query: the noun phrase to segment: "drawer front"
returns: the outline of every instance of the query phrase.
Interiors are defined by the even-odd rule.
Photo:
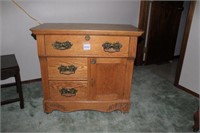
[[[49,81],[50,98],[52,100],[57,101],[61,101],[78,100],[86,100],[88,96],[88,92],[87,81]]]
[[[87,38],[85,38],[89,36],[79,35],[75,35],[73,36],[67,35],[46,35],[45,37],[46,55],[49,56],[84,56],[91,57],[89,56],[98,57],[103,57],[101,56],[108,57],[128,57],[129,39],[129,37],[113,36],[90,36]]]
[[[51,80],[87,80],[87,58],[61,58],[63,57],[57,58],[49,58],[51,57],[47,58],[48,70],[48,78]]]

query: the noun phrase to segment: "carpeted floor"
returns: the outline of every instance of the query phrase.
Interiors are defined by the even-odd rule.
[[[148,67],[141,66],[139,67],[135,67],[134,78],[132,83],[131,106],[130,112],[126,114],[116,111],[109,113],[105,113],[94,111],[79,111],[68,113],[64,113],[57,111],[47,114],[43,112],[42,99],[42,91],[41,82],[37,82],[28,84],[23,84],[23,88],[25,103],[25,108],[21,110],[19,107],[19,103],[15,103],[7,105],[1,106],[1,132],[78,132],[83,133],[96,132],[100,133],[119,132],[128,132],[132,133],[137,132],[192,132],[193,120],[193,113],[196,111],[200,101],[195,97],[185,92],[174,87],[172,82],[152,72]],[[1,96],[3,98],[16,94],[15,87],[1,88]]]

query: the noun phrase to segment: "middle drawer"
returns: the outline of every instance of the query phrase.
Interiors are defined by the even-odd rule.
[[[48,59],[47,57],[48,69],[48,76],[49,80],[87,80],[87,58],[67,58],[61,57],[57,58],[49,57]]]

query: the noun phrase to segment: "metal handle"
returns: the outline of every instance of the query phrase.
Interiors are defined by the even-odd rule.
[[[106,42],[101,46],[103,47],[105,52],[110,52],[111,53],[115,52],[119,52],[122,46],[123,45],[118,42],[114,43]]]
[[[86,35],[85,38],[86,41],[89,41],[90,39],[90,35]]]
[[[67,66],[62,65],[58,67],[58,69],[60,73],[60,74],[71,75],[69,74],[74,74],[77,69],[77,67],[73,65]]]
[[[61,93],[61,96],[69,97],[76,96],[76,93],[79,91],[74,88],[69,88],[71,89],[66,88],[62,88],[62,89],[58,91]]]
[[[94,59],[92,59],[91,62],[91,64],[96,64],[96,60]]]
[[[55,49],[62,50],[70,49],[71,48],[73,44],[72,43],[68,41],[64,42],[59,42],[57,41],[52,44],[52,45]]]
[[[178,10],[183,11],[184,9],[184,7],[178,7]]]

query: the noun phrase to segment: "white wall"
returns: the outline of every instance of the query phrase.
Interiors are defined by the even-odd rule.
[[[184,6],[184,10],[182,11],[180,23],[177,37],[175,49],[174,54],[174,56],[176,56],[180,55],[181,46],[183,38],[185,27],[186,22],[187,18],[188,11],[189,9],[190,1],[184,1],[183,8]]]
[[[199,94],[200,88],[200,53],[199,55],[200,49],[200,41],[199,37],[200,33],[200,1],[197,1],[193,18],[189,36],[187,46],[184,60],[183,64],[180,78],[179,83],[182,86],[192,90],[193,91]]]
[[[139,15],[140,1],[130,0],[34,0],[15,0],[33,16],[39,20],[44,23],[56,22],[63,23],[102,23],[125,24],[131,24],[136,26],[138,25]],[[21,75],[22,81],[34,79],[41,77],[40,72],[39,59],[38,61],[37,52],[36,42],[31,36],[31,32],[28,30],[38,24],[32,20],[25,14],[20,10],[10,1],[0,1],[1,6],[2,5],[0,14],[2,18],[2,34],[1,55],[14,53],[16,55],[21,71]],[[2,82],[3,83],[14,82],[13,78]]]

